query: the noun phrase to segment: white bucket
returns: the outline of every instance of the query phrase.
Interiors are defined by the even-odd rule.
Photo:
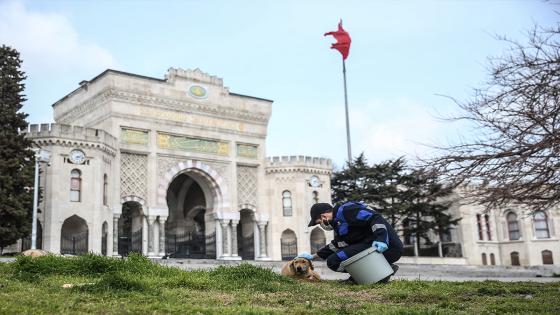
[[[340,263],[341,265],[352,277],[358,284],[370,284],[375,283],[389,276],[394,272],[390,265],[382,254],[372,247],[361,252]]]

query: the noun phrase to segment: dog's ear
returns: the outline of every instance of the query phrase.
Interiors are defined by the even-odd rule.
[[[308,263],[311,270],[314,270],[314,268],[313,264],[309,259]]]
[[[289,267],[293,274],[294,273],[295,275],[296,271],[294,266],[294,262],[296,261],[292,260],[289,263]]]

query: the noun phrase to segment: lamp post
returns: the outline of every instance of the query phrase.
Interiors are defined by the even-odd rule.
[[[33,150],[35,153],[35,167],[34,190],[33,208],[32,223],[31,248],[32,249],[36,249],[37,227],[37,213],[38,201],[39,179],[39,162],[49,163],[51,154],[50,151],[45,150],[40,148],[34,148]]]

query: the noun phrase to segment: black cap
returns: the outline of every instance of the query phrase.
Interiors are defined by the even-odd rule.
[[[316,225],[315,221],[320,217],[320,215],[326,212],[329,212],[333,210],[333,207],[328,203],[316,203],[310,208],[310,212],[311,220],[309,223],[308,227],[310,227]]]

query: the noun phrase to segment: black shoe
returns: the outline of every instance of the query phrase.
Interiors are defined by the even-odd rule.
[[[392,276],[393,275],[399,270],[399,266],[395,264],[391,264],[391,267],[393,270]]]
[[[350,277],[344,280],[340,280],[340,283],[345,284],[357,284],[357,283],[350,275]]]
[[[382,283],[384,284],[388,283],[391,277],[392,276],[398,271],[399,267],[399,266],[395,264],[391,264],[391,268],[393,269],[393,273],[385,278],[379,281],[378,283]]]

